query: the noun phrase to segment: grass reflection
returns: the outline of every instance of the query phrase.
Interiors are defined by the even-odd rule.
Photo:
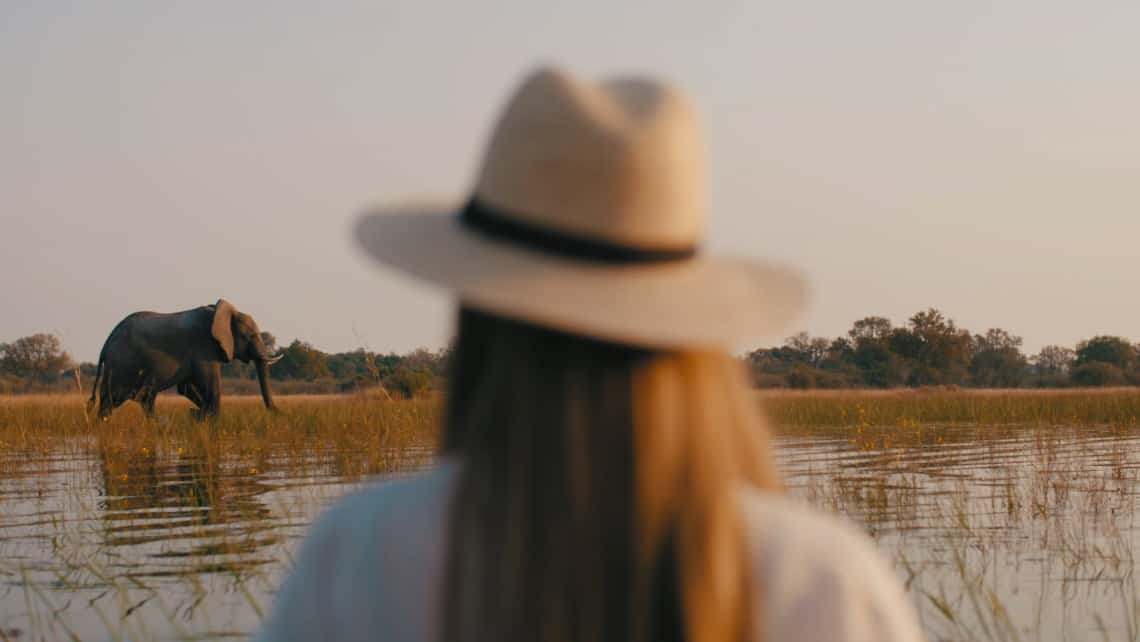
[[[411,471],[431,463],[440,408],[437,399],[396,402],[362,396],[282,398],[282,412],[270,415],[256,399],[229,398],[217,420],[197,422],[178,398],[163,397],[153,422],[129,404],[107,422],[90,422],[77,396],[0,398],[0,642],[19,630],[21,639],[238,638],[256,626],[305,528],[327,504],[369,478]],[[848,515],[865,528],[894,563],[934,640],[1138,639],[1139,605],[1133,552],[1140,539],[1136,521],[1140,484],[1140,393],[1135,388],[1100,391],[973,391],[937,390],[872,392],[765,392],[757,394],[772,421],[790,491],[824,510]]]
[[[149,422],[130,404],[106,422],[91,422],[84,414],[80,396],[0,398],[0,585],[0,639],[29,636],[33,639],[152,639],[158,637],[222,638],[252,629],[289,558],[289,551],[315,513],[342,493],[373,476],[402,473],[429,464],[435,443],[438,403],[432,400],[394,402],[363,397],[282,399],[282,411],[272,415],[251,400],[228,400],[222,416],[210,422],[195,421],[178,398],[161,398],[157,418]]]

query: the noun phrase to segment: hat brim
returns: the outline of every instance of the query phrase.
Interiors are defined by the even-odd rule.
[[[787,327],[801,312],[806,300],[806,286],[799,273],[780,265],[756,260],[702,257],[667,263],[614,265],[562,257],[507,241],[498,241],[466,229],[458,219],[456,206],[425,203],[373,209],[357,220],[355,239],[369,256],[382,263],[454,292],[465,305],[501,316],[616,343],[659,348],[729,348],[746,340],[768,338]]]

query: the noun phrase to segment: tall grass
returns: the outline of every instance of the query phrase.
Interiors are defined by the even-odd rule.
[[[219,417],[199,422],[190,414],[190,404],[178,398],[160,396],[155,419],[147,421],[136,404],[128,403],[116,410],[108,421],[100,421],[85,412],[85,399],[78,395],[0,396],[0,451],[57,452],[64,448],[88,448],[94,439],[105,449],[151,441],[163,447],[223,452],[230,456],[271,455],[301,461],[323,452],[350,452],[362,457],[380,459],[404,448],[429,449],[436,444],[439,402],[432,398],[398,402],[361,395],[329,396],[291,396],[278,399],[279,413],[268,412],[255,397],[226,397]]]
[[[83,395],[0,396],[0,492],[0,546],[0,583],[11,587],[0,606],[21,611],[14,620],[0,607],[0,642],[11,639],[18,624],[25,639],[77,639],[82,617],[94,610],[102,622],[101,639],[151,639],[147,625],[187,638],[240,637],[223,614],[211,623],[209,613],[236,594],[240,610],[261,616],[296,540],[315,513],[359,479],[423,467],[438,441],[440,398],[392,401],[362,394],[279,397],[280,413],[267,412],[256,397],[226,396],[219,418],[198,422],[180,397],[160,396],[157,417],[147,421],[136,404],[126,404],[104,423],[85,413]],[[761,392],[756,396],[778,433],[792,444],[782,455],[792,491],[821,508],[851,515],[888,546],[921,608],[927,630],[945,639],[982,640],[1016,639],[1027,617],[1000,578],[1029,551],[1049,574],[1057,570],[1101,584],[1119,577],[1122,600],[1135,598],[1130,534],[1140,495],[1140,464],[1132,455],[1140,411],[1140,388],[1101,390],[999,391],[950,390]],[[1131,601],[1124,639],[1140,639],[1140,602]],[[30,512],[10,520],[5,502],[22,499]],[[1025,639],[1049,638],[1049,632],[1038,628]],[[48,487],[47,480],[64,480],[63,488]],[[37,558],[10,554],[31,551]]]
[[[12,639],[80,639],[97,630],[96,639],[158,639],[170,632],[181,638],[238,638],[229,617],[216,611],[236,597],[238,610],[260,617],[294,542],[321,507],[369,477],[418,469],[430,462],[437,437],[439,400],[392,401],[363,396],[281,398],[279,413],[269,413],[256,398],[226,398],[220,417],[206,421],[193,419],[188,403],[176,398],[161,398],[155,419],[147,420],[135,403],[119,408],[108,421],[98,421],[84,412],[85,398],[75,394],[0,397],[0,586],[0,642]]]
[[[913,389],[884,391],[778,391],[757,393],[767,413],[775,426],[794,427],[828,426],[837,427],[868,425],[877,426],[904,426],[917,424],[1008,425],[1088,425],[1119,424],[1136,425],[1140,419],[1140,388],[1111,388],[1107,389],[1020,390]]]

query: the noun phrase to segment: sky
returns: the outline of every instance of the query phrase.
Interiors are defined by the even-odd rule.
[[[1024,337],[1027,352],[1104,333],[1140,339],[1140,301],[1136,260],[1140,231],[1140,2],[1030,0],[741,2],[438,2],[112,3],[0,1],[0,342],[36,332],[55,332],[74,356],[92,361],[114,323],[135,310],[176,311],[227,298],[283,341],[300,338],[330,352],[364,347],[383,352],[443,346],[452,330],[449,296],[374,267],[351,242],[353,222],[370,206],[428,195],[461,200],[470,188],[491,123],[519,78],[537,64],[556,64],[587,78],[638,72],[666,79],[690,93],[701,111],[709,163],[712,214],[706,251],[768,258],[799,266],[811,283],[811,304],[795,330],[836,337],[862,316],[883,315],[900,324],[918,310],[935,306],[975,333],[998,326]]]

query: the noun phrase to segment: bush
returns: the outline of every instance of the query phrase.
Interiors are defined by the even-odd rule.
[[[412,399],[418,394],[429,389],[433,382],[433,375],[426,368],[417,368],[401,365],[384,381],[385,388],[391,392],[396,393],[407,399]]]
[[[761,389],[780,389],[788,387],[787,382],[784,376],[780,375],[760,372],[755,372],[752,377],[754,387]]]
[[[816,378],[814,369],[803,365],[798,365],[785,375],[785,377],[788,387],[796,389],[808,389],[816,387]]]
[[[0,370],[6,374],[37,383],[44,384],[58,383],[62,371],[71,368],[74,364],[70,356],[62,348],[61,340],[55,334],[39,333],[17,339],[11,343],[0,343]]]
[[[23,379],[13,376],[0,373],[0,394],[16,394],[26,392],[28,385]]]
[[[299,380],[271,381],[269,387],[272,394],[277,395],[302,395],[333,394],[338,392],[338,383],[330,377],[322,377],[311,381]],[[230,395],[241,395],[260,396],[260,388],[256,379],[223,378],[222,382],[223,394]],[[171,388],[168,392],[175,395],[175,389]]]
[[[1069,374],[1062,372],[1039,373],[1035,378],[1027,380],[1035,387],[1042,388],[1059,388],[1070,387],[1074,383]]]
[[[1073,382],[1080,386],[1096,387],[1124,385],[1127,381],[1124,372],[1117,366],[1104,362],[1093,361],[1078,366],[1074,368],[1071,375]]]
[[[853,376],[849,372],[817,369],[814,373],[816,387],[828,389],[838,389],[858,387],[859,382],[857,374]]]

